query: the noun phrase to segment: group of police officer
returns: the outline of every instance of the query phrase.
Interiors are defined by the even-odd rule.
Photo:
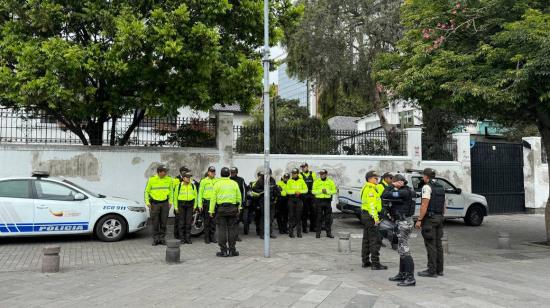
[[[238,224],[241,220],[244,225],[244,233],[248,234],[248,228],[253,216],[255,220],[257,236],[264,237],[262,218],[264,214],[264,173],[259,171],[256,180],[247,185],[242,177],[238,177],[238,168],[221,168],[220,178],[216,178],[216,169],[211,165],[200,182],[195,181],[189,169],[185,166],[180,168],[180,173],[175,179],[167,175],[167,168],[159,165],[156,175],[149,178],[145,191],[145,203],[150,209],[151,220],[153,229],[153,246],[166,244],[166,225],[170,208],[173,206],[175,215],[174,236],[185,244],[192,244],[191,233],[194,212],[202,213],[204,228],[204,243],[218,243],[220,250],[216,255],[222,257],[240,255],[235,246],[236,241],[240,241],[238,233]],[[289,173],[285,173],[279,181],[275,181],[270,172],[269,180],[270,200],[270,223],[277,222],[279,234],[287,234],[292,238],[301,238],[303,233],[316,232],[316,237],[320,239],[322,227],[326,232],[327,237],[332,238],[332,213],[331,200],[337,189],[333,180],[329,178],[327,170],[319,170],[319,177],[310,169],[307,163],[302,163],[301,171],[296,168]],[[275,238],[272,227],[270,237]],[[216,227],[219,235],[215,239]]]
[[[265,175],[259,171],[256,179],[247,186],[244,179],[238,176],[238,168],[222,168],[220,178],[216,178],[216,169],[211,165],[200,182],[195,181],[188,167],[181,167],[179,175],[175,179],[168,176],[166,167],[158,166],[156,174],[149,179],[145,191],[145,203],[149,207],[153,228],[153,246],[165,244],[166,224],[170,207],[174,206],[175,222],[174,236],[186,244],[191,244],[192,217],[195,212],[200,212],[203,216],[205,243],[218,243],[220,250],[217,257],[239,256],[235,242],[240,240],[238,234],[238,224],[241,220],[245,226],[244,233],[248,234],[248,226],[251,222],[251,216],[255,217],[257,235],[263,238],[264,197]],[[423,171],[424,185],[422,189],[420,215],[413,225],[416,193],[407,184],[406,178],[401,174],[384,174],[381,178],[375,170],[366,173],[366,182],[361,191],[362,213],[361,217],[364,228],[362,247],[362,265],[373,270],[386,270],[387,266],[380,264],[380,250],[383,235],[387,236],[397,248],[400,258],[399,273],[389,280],[398,282],[398,286],[414,286],[416,282],[414,275],[414,264],[408,241],[413,228],[421,229],[428,255],[428,269],[417,274],[426,277],[443,276],[443,255],[442,242],[445,201],[445,189],[435,181],[435,170],[428,168]],[[303,233],[316,232],[316,237],[320,239],[322,227],[326,232],[327,237],[332,238],[332,213],[331,200],[338,190],[333,180],[329,178],[327,170],[319,170],[319,178],[304,162],[299,171],[296,167],[289,173],[285,173],[278,182],[269,174],[270,206],[270,225],[274,222],[276,215],[279,233],[301,238]],[[218,227],[218,238],[213,237]],[[270,237],[275,238],[271,227]],[[247,212],[243,214],[243,203]]]
[[[416,192],[408,186],[406,178],[401,174],[392,175],[388,173],[384,174],[381,181],[379,175],[374,171],[367,172],[366,177],[367,182],[361,190],[362,212],[362,221],[364,225],[364,231],[362,247],[362,261],[363,267],[369,267],[373,270],[386,270],[387,266],[380,264],[380,250],[383,236],[387,237],[392,243],[396,242],[397,250],[400,257],[399,273],[388,280],[398,282],[397,286],[413,286],[417,284],[414,275],[414,262],[410,252],[409,238],[413,228],[421,229],[428,255],[428,269],[417,274],[423,277],[434,277],[443,276],[443,253],[442,244],[443,226],[445,206],[445,190],[435,179],[436,171],[427,167],[423,172],[424,185],[422,189],[420,214],[415,225],[413,221],[413,216],[415,212],[415,204]]]

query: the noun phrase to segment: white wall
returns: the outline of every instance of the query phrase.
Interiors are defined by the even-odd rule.
[[[531,149],[524,147],[523,149],[524,163],[524,177],[525,199],[525,205],[528,212],[542,213],[546,205],[549,195],[549,184],[548,165],[547,163],[543,164],[541,159],[542,155],[541,141],[541,137],[527,137],[522,139],[531,145]]]

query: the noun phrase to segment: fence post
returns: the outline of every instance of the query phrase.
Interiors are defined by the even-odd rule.
[[[233,157],[233,140],[234,136],[233,127],[233,114],[229,113],[219,112],[217,115],[217,125],[216,140],[217,148],[220,154],[220,160],[224,166],[228,166],[232,165]]]
[[[464,170],[471,175],[471,156],[470,133],[454,133],[452,136],[453,139],[456,140],[457,150],[457,160],[462,166],[463,170]],[[471,192],[471,176],[465,176],[463,179],[463,185],[462,189],[467,192]]]
[[[406,128],[405,130],[407,137],[407,154],[414,162],[418,162],[422,160],[422,129],[415,127],[413,128]]]

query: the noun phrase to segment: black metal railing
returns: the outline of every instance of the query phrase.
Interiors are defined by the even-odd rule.
[[[103,124],[102,139],[102,145],[147,146],[178,147],[216,147],[216,122],[210,119],[188,118],[174,118],[170,119],[155,117],[145,117],[134,129],[129,136],[125,138],[126,133],[133,122],[133,116],[126,116],[116,119],[114,127],[111,119]],[[0,143],[21,144],[49,144],[72,145],[82,145],[83,141],[78,135],[53,117],[41,112],[15,110],[3,108],[0,112]],[[89,138],[85,128],[87,123],[80,123],[85,138]]]
[[[456,140],[452,138],[452,134],[441,138],[429,138],[423,134],[422,137],[422,160],[443,161],[457,161],[457,144]]]
[[[309,154],[332,155],[395,155],[402,156],[406,155],[406,138],[404,133],[398,132],[392,133],[389,137],[384,131],[364,132],[349,130],[334,130],[319,128],[276,127],[271,129],[270,134],[270,147],[271,153],[278,154]],[[234,148],[237,153],[263,153],[264,149],[263,140],[263,127],[251,126],[234,126]]]

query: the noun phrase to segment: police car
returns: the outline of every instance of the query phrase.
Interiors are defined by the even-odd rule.
[[[146,228],[147,224],[147,213],[145,207],[136,202],[121,198],[107,197],[103,195],[94,193],[65,179],[50,178],[46,172],[35,172],[32,177],[8,178],[0,179],[0,237],[70,234],[88,234],[93,233],[100,241],[112,242],[121,240],[126,234],[136,232]]]
[[[446,194],[446,207],[445,218],[452,219],[463,219],[467,225],[478,226],[482,224],[484,217],[488,215],[488,205],[485,197],[477,194],[463,192],[460,187],[458,188],[445,178],[440,177],[436,177],[436,181],[444,187]],[[340,187],[337,207],[340,211],[357,215],[360,219],[361,209],[361,197],[360,195],[362,187]],[[423,185],[422,174],[417,170],[408,170],[403,174],[408,181],[408,185],[417,192],[415,217],[419,216],[420,204],[420,193]]]

